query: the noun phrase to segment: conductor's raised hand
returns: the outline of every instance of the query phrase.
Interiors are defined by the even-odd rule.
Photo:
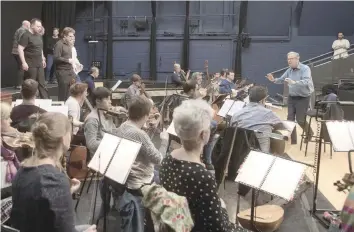
[[[266,77],[269,81],[274,82],[275,80],[272,74],[270,73],[266,75]]]

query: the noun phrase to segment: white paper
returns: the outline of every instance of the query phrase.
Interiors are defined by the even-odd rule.
[[[68,106],[64,105],[62,106],[58,105],[60,106],[51,106],[46,108],[42,108],[48,112],[55,112],[65,114],[63,115],[68,116]]]
[[[247,96],[244,100],[244,101],[247,105],[250,101],[249,100],[249,96]]]
[[[173,120],[167,129],[166,132],[172,135],[177,136],[177,135],[175,131],[174,124]]]
[[[125,184],[127,178],[130,172],[132,166],[141,147],[141,143],[135,142],[128,140],[120,138],[111,134],[105,133],[103,138],[95,154],[88,165],[88,167],[102,174],[104,174],[107,168],[105,176],[116,182],[121,184]],[[112,160],[113,154],[114,156]],[[108,164],[109,166],[107,170]]]
[[[294,129],[296,125],[296,123],[292,121],[282,121],[283,124],[286,129],[290,132],[292,132]]]
[[[327,129],[332,143],[334,151],[339,152],[347,152],[351,150],[354,150],[354,121],[330,121],[326,122]]]
[[[61,106],[65,105],[65,102],[63,101],[52,101],[52,106]]]
[[[305,165],[277,157],[264,182],[260,189],[264,191],[282,198],[288,201],[292,200],[294,194],[302,178],[305,171]]]
[[[44,109],[51,106],[52,104],[52,100],[50,99],[35,99],[35,103],[34,104],[39,107],[43,109]],[[17,99],[15,103],[15,106],[22,104],[23,100],[24,99]]]
[[[116,84],[111,88],[111,91],[115,91],[122,82],[121,80],[118,80]]]
[[[255,151],[251,151],[242,165],[239,170],[235,182],[242,183],[249,186],[257,189],[260,188],[262,183],[264,179],[267,175],[269,169],[276,157],[260,152]]]
[[[226,117],[226,115],[228,116],[232,116],[237,112],[242,109],[245,105],[245,103],[241,101],[235,101],[228,99],[224,101],[224,103],[220,110],[219,109],[218,115],[222,117]]]

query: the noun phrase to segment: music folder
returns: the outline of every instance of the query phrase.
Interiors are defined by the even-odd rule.
[[[130,172],[132,166],[137,156],[142,144],[137,142],[121,138],[111,134],[105,133],[101,142],[98,148],[93,157],[88,165],[89,168],[98,172],[102,174],[112,180],[116,182],[121,184],[125,184],[127,178]]]
[[[333,146],[334,151],[339,152],[347,152],[353,150],[354,150],[354,121],[327,121],[326,124],[327,130]]]
[[[245,102],[240,101],[236,101],[228,99],[224,101],[224,103],[220,110],[219,111],[217,115],[225,118],[227,116],[231,116],[231,117],[237,112],[242,109],[245,105]]]
[[[292,200],[297,189],[304,175],[306,166],[303,164],[257,151],[251,151],[246,158],[239,170],[235,182],[243,184],[255,189],[280,197],[288,201]]]

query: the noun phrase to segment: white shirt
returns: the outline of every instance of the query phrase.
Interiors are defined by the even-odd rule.
[[[74,128],[73,129],[73,134],[76,135],[79,129],[79,127],[74,125],[81,120],[80,119],[80,112],[81,108],[79,102],[74,98],[70,96],[65,103],[66,106],[68,106],[68,116],[71,116],[73,119]]]
[[[350,44],[348,40],[346,39],[342,39],[340,40],[338,39],[334,41],[332,47],[334,50],[333,59],[345,58],[348,57],[347,49],[351,48],[350,47]]]
[[[77,51],[75,47],[73,45],[72,50],[72,57],[73,61],[74,61],[72,65],[73,65],[73,69],[76,75],[83,70],[82,69],[82,68],[80,63],[78,59],[77,58]]]

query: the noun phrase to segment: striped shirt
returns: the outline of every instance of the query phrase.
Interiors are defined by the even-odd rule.
[[[344,204],[341,214],[342,225],[341,226],[342,232],[354,232],[354,187],[352,187],[350,192]]]
[[[136,189],[140,188],[144,184],[150,184],[152,181],[154,173],[154,166],[160,164],[164,155],[157,149],[155,147],[147,133],[129,121],[125,121],[116,131],[116,135],[123,138],[133,140],[142,143],[142,146],[133,165],[130,173],[128,177],[126,182],[126,186],[130,189]],[[167,145],[167,141],[163,140],[161,144],[160,150],[166,151]]]

